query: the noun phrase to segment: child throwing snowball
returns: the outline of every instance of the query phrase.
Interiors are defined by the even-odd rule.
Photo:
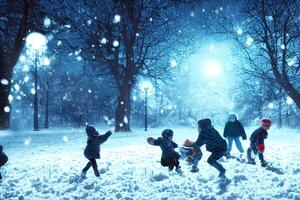
[[[178,145],[174,142],[172,141],[173,137],[173,131],[170,129],[164,129],[162,133],[162,137],[155,139],[151,137],[149,137],[147,138],[147,142],[151,145],[157,146],[161,146],[160,147],[162,151],[161,158],[161,165],[169,168],[169,171],[172,171],[174,168],[175,166],[175,171],[179,173],[182,173],[179,161],[180,155],[173,149],[178,148]]]
[[[0,169],[6,162],[7,164],[8,159],[7,155],[3,152],[3,147],[4,146],[0,145]],[[1,170],[0,173],[0,180],[2,180]]]
[[[100,133],[92,126],[88,125],[86,127],[86,131],[88,138],[86,147],[84,151],[84,155],[89,161],[82,171],[81,173],[81,177],[84,178],[86,178],[86,174],[90,167],[92,166],[96,177],[100,177],[100,176],[97,165],[96,159],[100,159],[100,145],[107,141],[107,140],[112,134],[111,130],[107,132],[103,135],[98,134]]]

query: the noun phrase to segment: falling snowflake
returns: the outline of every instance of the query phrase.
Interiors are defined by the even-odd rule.
[[[286,47],[283,43],[281,46],[281,50],[282,48],[284,50]]]
[[[59,46],[63,43],[62,42],[60,39],[57,43],[57,46]]]
[[[171,66],[172,67],[173,67],[177,66],[177,62],[174,60],[173,60],[170,62]]]
[[[67,143],[69,141],[68,136],[63,136],[63,139],[62,140]]]
[[[29,146],[31,142],[31,138],[28,138],[24,140],[24,145]]]
[[[5,106],[4,109],[5,112],[8,113],[10,112],[10,107],[9,106]]]
[[[116,47],[118,47],[119,46],[119,42],[116,40],[113,41],[113,46]]]
[[[107,43],[107,39],[106,38],[102,38],[101,40],[101,44],[106,44]]]
[[[81,56],[77,56],[76,59],[78,61],[82,61],[82,57]]]
[[[125,124],[128,124],[128,119],[126,115],[125,114],[123,121]]]
[[[20,86],[17,84],[15,84],[14,87],[15,90],[18,91],[20,90]]]
[[[8,97],[9,102],[11,103],[13,99],[13,96],[10,94]]]
[[[116,23],[119,23],[121,20],[121,16],[117,14],[117,15],[114,16],[114,21],[112,22]]]
[[[35,95],[34,94],[36,93],[36,91],[33,87],[31,90],[31,94]]]
[[[254,41],[252,37],[248,36],[246,40],[246,44],[249,46],[251,46]]]
[[[8,85],[9,83],[7,79],[2,79],[1,82],[2,85]]]
[[[43,22],[45,27],[48,28],[51,24],[51,19],[47,17],[44,18],[44,22]]]

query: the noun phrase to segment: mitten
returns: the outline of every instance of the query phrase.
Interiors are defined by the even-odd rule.
[[[148,137],[147,140],[148,143],[152,145],[154,144],[154,138],[150,137]]]
[[[112,130],[111,132],[110,130],[105,133],[108,134],[110,137],[112,134]]]
[[[265,149],[264,144],[260,144],[257,146],[257,150],[261,153],[263,153]]]

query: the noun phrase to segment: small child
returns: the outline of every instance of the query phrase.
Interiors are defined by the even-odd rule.
[[[198,148],[196,148],[192,147],[194,143],[188,139],[186,139],[183,144],[183,145],[179,150],[181,154],[181,157],[187,161],[188,163],[192,165],[191,172],[195,173],[199,171],[198,164],[202,157],[202,151]]]
[[[99,171],[98,171],[96,159],[100,159],[100,145],[104,143],[112,134],[111,130],[107,132],[103,135],[99,135],[99,133],[93,126],[87,125],[86,128],[86,132],[88,137],[87,141],[87,145],[84,151],[84,155],[89,161],[84,169],[82,170],[81,175],[82,178],[86,178],[86,174],[90,167],[92,166],[96,177],[100,177]]]
[[[174,149],[174,148],[178,148],[178,145],[174,142],[172,141],[173,137],[173,131],[170,129],[164,129],[162,133],[162,137],[155,139],[151,137],[149,137],[147,138],[147,142],[151,145],[157,146],[161,146],[160,147],[162,151],[161,160],[161,165],[169,168],[169,171],[171,171],[176,167],[175,171],[179,173],[182,173],[179,161],[180,156]]]
[[[264,159],[264,158],[263,154],[265,149],[264,142],[268,135],[268,132],[267,132],[271,126],[272,123],[270,119],[262,119],[261,122],[261,127],[255,130],[252,134],[250,138],[250,146],[247,151],[247,156],[249,165],[250,164],[255,164],[255,160],[256,159],[252,158],[252,151],[255,155],[258,154],[261,164],[262,167],[266,167],[267,166],[267,162]]]
[[[0,168],[5,164],[7,163],[8,159],[7,155],[3,152],[3,147],[4,146],[0,145]],[[2,176],[0,171],[0,182],[2,180]]]
[[[230,154],[232,149],[232,145],[233,141],[235,142],[236,146],[240,153],[240,157],[241,159],[244,152],[244,150],[240,140],[240,136],[244,140],[248,139],[247,138],[244,128],[241,122],[237,119],[237,115],[235,114],[230,114],[228,117],[228,121],[225,126],[223,135],[228,141],[228,145],[226,155],[225,155],[227,159],[231,158],[231,156]]]

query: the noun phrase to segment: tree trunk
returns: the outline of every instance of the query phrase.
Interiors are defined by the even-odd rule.
[[[118,97],[117,108],[116,107],[115,120],[115,131],[118,132],[122,131],[123,132],[127,132],[131,131],[130,128],[130,122],[131,104],[130,98],[131,96],[131,92],[132,88],[131,87],[127,85],[128,86],[123,86]]]

